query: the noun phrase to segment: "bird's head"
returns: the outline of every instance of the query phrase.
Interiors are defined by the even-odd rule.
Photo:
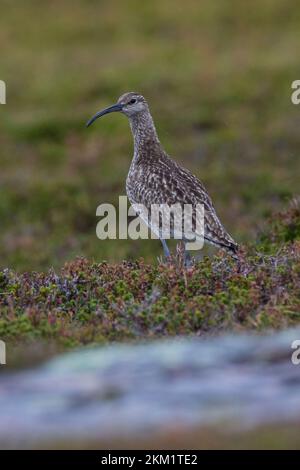
[[[148,106],[146,101],[144,97],[137,93],[129,92],[124,94],[118,99],[117,103],[102,110],[98,112],[86,123],[87,127],[88,127],[97,119],[101,117],[106,114],[114,112],[121,112],[130,118],[131,118],[145,111],[148,111]]]

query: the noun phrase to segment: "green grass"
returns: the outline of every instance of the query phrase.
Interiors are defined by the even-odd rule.
[[[123,116],[109,116],[90,129],[84,127],[86,120],[98,109],[112,103],[125,91],[135,90],[144,94],[149,101],[161,139],[167,151],[201,178],[211,194],[224,224],[238,241],[254,243],[257,232],[273,209],[281,209],[299,189],[299,108],[291,104],[291,82],[299,77],[298,48],[300,37],[300,15],[297,1],[255,0],[248,4],[238,1],[188,1],[110,2],[57,0],[46,5],[36,0],[28,0],[16,8],[10,1],[1,2],[0,33],[2,49],[0,78],[7,83],[7,105],[0,107],[0,221],[0,266],[24,271],[57,268],[78,255],[100,262],[144,257],[147,262],[154,262],[161,249],[158,242],[109,241],[101,242],[96,238],[96,207],[103,202],[115,202],[125,191],[124,184],[132,153],[132,143],[128,124]]]

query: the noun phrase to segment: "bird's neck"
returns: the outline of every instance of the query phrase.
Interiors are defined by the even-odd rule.
[[[145,159],[149,158],[149,153],[154,154],[153,150],[161,150],[161,145],[159,141],[153,120],[151,115],[149,111],[145,111],[131,117],[130,120],[130,125],[133,136],[134,142],[134,160],[139,160],[145,158]]]

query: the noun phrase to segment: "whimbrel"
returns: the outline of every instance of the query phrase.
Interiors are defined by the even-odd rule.
[[[182,167],[172,160],[164,150],[158,138],[154,123],[144,96],[133,92],[129,92],[122,95],[115,104],[96,113],[87,123],[88,128],[95,120],[106,114],[114,112],[120,112],[126,115],[129,119],[134,141],[134,154],[126,181],[126,191],[131,205],[142,204],[150,209],[152,204],[164,204],[173,205],[179,203],[183,205],[188,204],[194,206],[201,203],[204,208],[204,241],[225,250],[234,257],[238,250],[238,245],[228,233],[220,222],[208,193],[202,183],[188,170]],[[160,237],[166,258],[171,255],[165,239]]]

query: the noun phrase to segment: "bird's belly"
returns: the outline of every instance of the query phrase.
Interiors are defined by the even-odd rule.
[[[203,221],[195,205],[191,203],[193,215],[190,223],[186,218],[184,202],[184,197],[180,197],[180,193],[173,191],[165,185],[163,185],[164,191],[159,186],[160,181],[158,177],[153,180],[153,175],[135,170],[129,173],[126,182],[126,189],[128,198],[134,210],[144,222],[157,237],[167,239],[171,238],[180,239],[184,238],[189,240],[196,239],[203,236]],[[200,224],[196,224],[196,220],[200,220]]]
[[[180,240],[184,239],[190,241],[203,239],[203,220],[201,220],[201,214],[197,213],[198,223],[195,222],[195,218],[188,219],[180,206],[176,209],[171,209],[167,204],[156,204],[153,206],[148,207],[140,203],[134,198],[129,198],[131,205],[135,212],[157,237],[163,239],[175,239]]]

